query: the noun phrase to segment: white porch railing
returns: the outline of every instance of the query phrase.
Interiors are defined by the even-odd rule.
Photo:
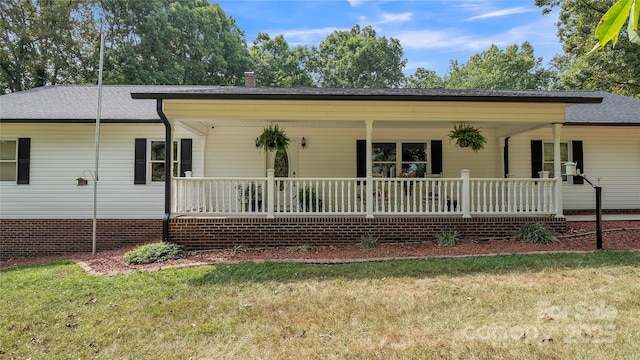
[[[367,207],[371,206],[373,215],[450,215],[468,217],[475,215],[542,215],[555,214],[557,210],[556,189],[558,183],[557,179],[469,179],[469,171],[463,171],[460,178],[372,178],[373,204],[367,204],[367,178],[275,178],[271,175],[264,178],[172,178],[172,213],[178,215],[224,216],[231,215],[243,216],[248,215],[276,216],[299,215],[313,216],[324,215],[367,215]]]
[[[470,179],[470,188],[470,214],[521,214],[525,213],[534,214],[554,214],[556,211],[555,193],[556,179]]]

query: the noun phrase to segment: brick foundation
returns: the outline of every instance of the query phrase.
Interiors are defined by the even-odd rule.
[[[490,238],[508,236],[524,222],[540,222],[545,223],[556,232],[564,232],[567,228],[565,220],[551,217],[521,217],[517,218],[495,217],[469,218],[399,217],[381,217],[372,219],[343,217],[311,218],[277,218],[273,219],[259,218],[182,218],[170,218],[169,231],[170,241],[181,245],[190,250],[230,248],[237,246],[258,247],[309,245],[346,245],[359,243],[363,236],[371,235],[378,238],[378,242],[418,242],[435,240],[435,236],[443,231],[450,230],[458,231],[464,239]]]
[[[92,251],[92,238],[93,220],[79,219],[0,219],[0,260],[19,257],[60,254]],[[97,221],[97,236],[96,246],[97,250],[106,250],[162,240],[162,220],[146,219],[106,219]]]

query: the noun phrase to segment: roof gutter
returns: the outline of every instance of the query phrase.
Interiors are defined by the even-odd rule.
[[[568,103],[572,104],[601,103],[604,98],[595,96],[534,96],[503,94],[493,95],[436,95],[386,94],[349,94],[313,93],[216,93],[194,92],[151,92],[147,93],[131,93],[132,99],[165,99],[188,100],[299,100],[334,101],[338,100],[353,101],[429,101],[456,102],[462,101],[473,102],[503,102],[526,103]]]
[[[162,234],[162,238],[164,242],[169,241],[169,222],[171,206],[170,200],[171,200],[172,157],[173,156],[172,151],[173,148],[172,143],[172,128],[170,123],[163,111],[163,102],[161,98],[158,98],[156,104],[156,111],[165,126],[165,183],[164,206],[164,210]]]

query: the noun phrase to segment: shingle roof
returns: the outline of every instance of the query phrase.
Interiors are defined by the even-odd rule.
[[[603,97],[603,103],[595,105],[580,104],[568,107],[566,111],[566,124],[595,125],[640,125],[640,99],[623,96],[601,91],[595,91],[594,95]]]
[[[116,121],[160,122],[157,112],[155,98],[224,98],[247,99],[255,98],[268,99],[272,98],[285,99],[325,99],[398,100],[433,101],[437,100],[452,101],[506,101],[561,102],[578,103],[567,108],[567,124],[640,125],[640,99],[631,98],[600,91],[579,91],[575,92],[557,91],[478,90],[426,89],[332,89],[310,88],[258,88],[203,86],[181,86],[159,85],[155,86],[133,85],[104,85],[103,89],[102,110],[101,120],[106,121]],[[95,121],[97,105],[97,86],[60,85],[43,87],[0,96],[0,121],[6,122],[17,121],[44,122],[81,121],[90,122]],[[579,103],[598,101],[603,98],[602,103]]]
[[[0,121],[23,120],[29,120],[46,122],[73,121],[96,121],[98,88],[94,85],[58,85],[41,87],[0,96]],[[101,119],[105,121],[125,121],[160,122],[160,118],[156,112],[156,100],[135,100],[130,97],[132,92],[194,89],[198,86],[146,86],[104,85],[102,91]]]

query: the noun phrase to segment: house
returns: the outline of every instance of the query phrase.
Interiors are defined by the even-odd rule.
[[[345,89],[178,86],[104,86],[100,133],[97,209],[99,250],[152,240],[169,239],[193,249],[246,245],[339,244],[357,242],[364,234],[379,235],[382,241],[422,241],[445,229],[455,229],[469,236],[486,237],[501,236],[526,221],[542,221],[557,229],[564,228],[564,214],[593,210],[593,189],[579,177],[563,176],[563,163],[573,160],[591,181],[603,185],[603,211],[640,213],[640,100],[602,92],[511,91],[400,89]],[[95,86],[50,86],[0,96],[0,258],[57,252],[86,251],[91,247],[97,90]],[[268,172],[265,153],[257,149],[256,139],[268,124],[278,124],[292,140],[287,152],[278,154],[275,169]],[[453,125],[465,122],[479,128],[488,140],[485,148],[477,152],[456,147],[447,137]],[[164,143],[172,142],[173,157],[165,156]]]

